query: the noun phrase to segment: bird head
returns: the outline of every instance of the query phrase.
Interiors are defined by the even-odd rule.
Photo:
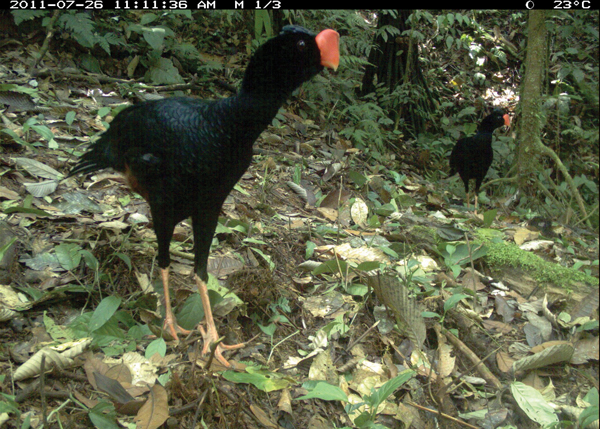
[[[479,128],[481,130],[491,132],[495,129],[505,125],[510,127],[510,118],[508,114],[506,114],[504,110],[500,108],[494,108],[490,115],[489,115],[483,119]]]
[[[286,98],[298,87],[321,71],[325,67],[337,69],[339,62],[339,34],[333,30],[329,29],[323,31],[316,35],[301,26],[289,25],[284,27],[279,35],[269,40],[259,47],[251,59],[244,78],[242,89],[254,93],[263,93],[280,94],[282,98]]]

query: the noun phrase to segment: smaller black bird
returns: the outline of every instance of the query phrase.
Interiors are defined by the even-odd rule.
[[[494,130],[504,125],[510,126],[510,119],[503,109],[498,108],[494,108],[491,114],[484,118],[479,126],[475,135],[458,140],[450,155],[450,175],[459,174],[464,184],[465,190],[467,194],[467,208],[469,204],[469,180],[475,179],[475,210],[477,210],[478,204],[478,195],[481,184],[489,169],[493,161],[492,136]]]

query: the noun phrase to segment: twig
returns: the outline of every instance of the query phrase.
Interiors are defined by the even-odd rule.
[[[475,429],[479,429],[479,427],[472,425],[461,420],[439,411],[435,410],[422,406],[410,401],[406,401],[407,404],[424,411],[426,411],[452,421],[468,428]]]
[[[350,343],[346,348],[346,351],[349,352],[354,346],[355,345],[362,341],[370,332],[380,324],[381,320],[378,320],[361,335],[355,340]]]
[[[585,221],[586,222],[587,222],[589,218],[593,215],[597,213],[599,205],[597,202],[594,207],[591,208],[589,212],[586,216],[582,218],[573,225],[576,226]]]
[[[220,385],[217,384],[215,387],[218,392],[228,398],[231,402],[240,404],[239,405],[238,409],[249,417],[258,424],[262,424],[255,415],[255,414],[251,412],[248,408],[248,404],[246,400],[243,407],[241,403],[240,403],[243,398],[238,398],[234,397],[231,393],[226,390]]]
[[[277,347],[288,339],[300,333],[300,330],[298,330],[284,338],[276,344],[274,345],[273,346],[269,354],[269,356],[267,360],[267,364],[269,363],[275,350]]]
[[[205,367],[206,369],[210,369],[217,347],[224,339],[224,337],[221,337],[215,342],[210,345],[210,354]]]
[[[480,358],[472,351],[458,338],[446,329],[442,328],[442,332],[451,343],[466,357],[473,363],[478,374],[494,387],[498,389],[502,388],[502,384],[488,368]]]
[[[205,389],[202,394],[200,398],[196,401],[198,402],[191,427],[195,428],[199,417],[200,411],[207,395],[209,391],[209,389]]]
[[[203,403],[205,399],[208,392],[208,390],[204,390],[200,397],[189,403],[179,408],[175,409],[171,409],[169,410],[169,414],[170,416],[174,416],[185,413],[186,412],[197,407]],[[196,428],[195,424],[191,426]]]
[[[50,418],[55,414],[61,413],[60,412],[62,408],[63,408],[72,401],[72,399],[68,399],[64,402],[58,407],[53,410],[48,417]],[[59,414],[57,417],[58,423],[62,429],[63,426],[60,422],[60,417]]]

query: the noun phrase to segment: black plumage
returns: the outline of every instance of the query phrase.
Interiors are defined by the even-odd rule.
[[[257,49],[246,69],[240,91],[230,98],[209,101],[183,97],[176,97],[141,103],[127,108],[115,116],[108,129],[70,172],[70,176],[109,168],[124,173],[131,188],[148,200],[158,243],[158,261],[165,291],[166,311],[165,327],[175,336],[183,330],[176,325],[170,306],[168,288],[169,244],[177,223],[191,216],[194,240],[196,282],[202,298],[208,327],[206,333],[200,326],[204,339],[203,354],[218,337],[212,316],[205,283],[208,279],[207,264],[211,242],[223,201],[251,163],[253,143],[264,129],[270,124],[279,109],[296,88],[326,67],[337,68],[339,60],[338,35],[334,30],[325,30],[316,35],[299,26],[286,26],[278,36],[269,40]],[[241,347],[219,345],[215,355],[224,364],[228,364],[221,354],[222,349]]]
[[[474,190],[475,194],[475,208],[477,208],[478,193],[481,185],[493,161],[492,137],[494,130],[504,125],[510,126],[510,118],[501,108],[494,108],[491,114],[485,117],[479,126],[475,135],[458,140],[450,155],[450,175],[459,174],[464,184],[465,190],[467,194],[467,206],[469,199],[469,183],[472,178],[475,182]]]

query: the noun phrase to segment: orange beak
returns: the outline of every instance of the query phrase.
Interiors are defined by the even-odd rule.
[[[505,123],[506,126],[510,126],[510,118],[508,114],[506,114],[503,116]]]
[[[325,29],[316,36],[316,42],[320,51],[321,59],[321,65],[332,69],[336,71],[339,65],[339,34],[335,31],[331,29]]]

